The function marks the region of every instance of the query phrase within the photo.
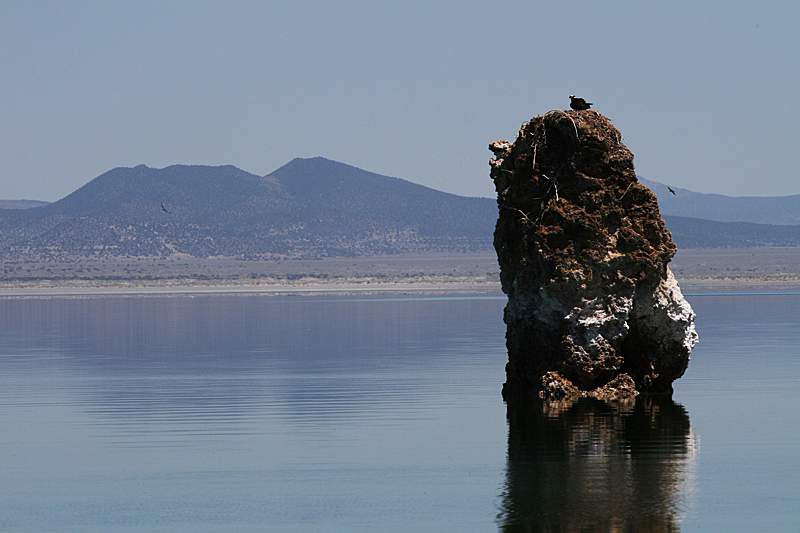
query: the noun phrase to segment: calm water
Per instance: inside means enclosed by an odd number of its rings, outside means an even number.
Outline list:
[[[596,401],[507,412],[500,395],[505,363],[503,297],[415,298],[226,297],[0,300],[0,532],[79,531],[741,531],[800,532],[800,294],[687,295],[697,313],[700,341],[671,401],[641,402],[614,408]]]

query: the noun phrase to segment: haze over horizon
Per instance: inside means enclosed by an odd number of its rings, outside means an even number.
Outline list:
[[[31,3],[11,1],[0,6],[0,198],[56,201],[116,166],[229,165],[263,176],[296,158],[322,157],[463,196],[494,196],[488,173],[489,142],[513,138],[523,121],[550,110],[568,108],[568,94],[583,96],[618,127],[635,156],[637,173],[647,179],[699,192],[739,196],[780,196],[800,194],[800,161],[794,128],[800,111],[784,102],[800,89],[800,32],[800,4],[790,2],[664,5],[636,3],[545,5],[435,3],[297,2],[289,4],[246,2]]]

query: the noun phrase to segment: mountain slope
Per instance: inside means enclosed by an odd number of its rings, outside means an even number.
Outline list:
[[[492,230],[496,216],[495,201],[484,198],[466,198],[437,191],[404,180],[382,176],[322,158],[297,159],[262,178],[230,166],[217,167],[177,165],[157,170],[141,165],[134,168],[118,168],[101,175],[63,199],[45,206],[20,211],[0,210],[0,251],[8,257],[52,258],[56,257],[163,256],[178,253],[199,257],[220,256],[251,257],[313,257],[350,256],[401,252],[491,250]]]
[[[441,192],[405,180],[383,176],[319,157],[293,160],[265,177],[254,175],[229,165],[218,167],[175,165],[160,170],[141,166],[110,170],[56,203],[25,209],[0,209],[0,258],[7,260],[79,259],[85,257],[163,257],[179,254],[201,257],[222,256],[244,258],[308,258],[345,257],[413,252],[491,251],[494,227],[498,214],[495,199],[469,198]],[[800,245],[800,226],[703,220],[715,216],[791,221],[796,197],[751,199],[698,194],[678,188],[674,197],[664,185],[639,178],[659,195],[660,210],[679,248],[698,248]],[[701,217],[674,216],[674,212],[693,212],[700,211]]]
[[[492,227],[496,218],[496,203],[491,199],[462,197],[442,192],[397,178],[386,177],[343,164],[318,157],[310,159],[296,159],[267,176],[277,181],[299,205],[304,214],[303,219],[315,225],[318,232],[349,232],[355,229],[367,230],[376,225],[387,225],[398,229],[412,227],[421,236],[439,239],[462,235],[480,239],[491,238],[491,229],[487,235],[487,221]]]
[[[655,192],[658,196],[660,209],[663,215],[669,215],[704,219],[722,222],[747,222],[761,224],[792,225],[800,225],[800,195],[773,197],[733,197],[716,194],[703,194],[680,188],[674,188],[676,195],[671,194],[666,185],[639,177],[639,181]]]
[[[663,215],[664,220],[676,243],[681,248],[736,248],[770,246],[800,246],[800,225],[781,225],[759,224],[744,222],[720,222],[697,218]]]

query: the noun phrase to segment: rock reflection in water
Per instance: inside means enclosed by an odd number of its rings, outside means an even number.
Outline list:
[[[523,406],[508,404],[507,416],[509,427],[507,468],[499,521],[501,532],[552,532],[678,532],[680,518],[685,514],[688,495],[691,489],[696,445],[686,409],[667,398],[657,399],[640,397],[625,403],[610,404],[596,399],[584,398],[573,402],[539,403]]]

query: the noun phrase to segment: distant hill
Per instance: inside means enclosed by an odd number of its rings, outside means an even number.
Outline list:
[[[672,194],[666,185],[639,177],[639,181],[657,194],[660,211],[678,246],[684,248],[719,248],[773,246],[800,246],[800,195],[776,197],[733,197],[715,194],[703,194],[680,188],[672,187],[676,194]]]
[[[696,218],[662,215],[668,228],[672,234],[674,240],[680,248],[735,248],[769,246],[800,246],[800,225],[779,225],[757,224],[746,222],[719,222]]]
[[[177,165],[157,170],[143,165],[132,168],[117,168],[103,174],[58,202],[25,210],[0,210],[0,253],[5,258],[51,258],[167,256],[178,253],[199,257],[222,256],[246,258],[319,258],[430,251],[484,251],[492,249],[492,230],[498,213],[494,199],[470,198],[444,193],[397,178],[386,177],[319,157],[295,160],[262,178],[231,166],[214,167]]]
[[[232,166],[213,167],[176,165],[161,169],[145,167],[117,168],[103,174],[58,202],[4,201],[0,210],[0,259],[13,260],[79,259],[89,257],[163,257],[183,254],[201,258],[222,256],[246,259],[351,257],[412,252],[446,252],[491,251],[497,207],[494,199],[461,197],[319,157],[293,160],[267,176],[256,176]],[[709,220],[715,218],[743,218],[789,222],[795,220],[800,196],[761,198],[736,198],[695,193],[678,188],[674,197],[662,183],[639,179],[658,194],[661,212],[679,248],[711,248],[765,246],[800,246],[800,225]],[[695,211],[701,216],[675,215]]]
[[[39,207],[50,204],[45,201],[29,200],[22,200],[0,200],[0,209],[27,209],[35,207]]]
[[[721,222],[747,222],[759,224],[790,225],[800,225],[800,195],[773,197],[733,197],[716,194],[708,194],[698,193],[685,189],[673,187],[676,194],[671,194],[666,185],[639,177],[639,181],[658,195],[659,205],[662,215],[668,215],[703,219]]]

